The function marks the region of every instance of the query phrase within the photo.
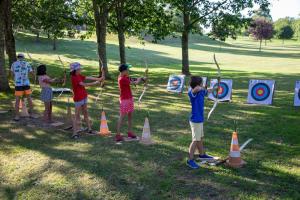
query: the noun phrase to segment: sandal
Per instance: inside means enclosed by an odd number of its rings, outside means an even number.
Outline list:
[[[70,137],[73,139],[79,139],[80,137],[80,135],[76,134],[75,134]]]

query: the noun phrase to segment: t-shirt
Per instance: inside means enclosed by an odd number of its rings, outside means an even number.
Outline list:
[[[50,85],[48,81],[50,80],[50,77],[46,75],[40,75],[42,76],[38,76],[39,85],[43,88],[50,87]]]
[[[11,70],[14,74],[14,78],[15,86],[28,86],[30,85],[29,76],[28,78],[28,73],[33,71],[32,68],[29,63],[23,60],[18,60],[13,63],[11,67]]]
[[[130,86],[130,78],[127,76],[119,76],[118,81],[119,88],[120,92],[120,99],[123,100],[128,99],[132,99],[132,94]]]
[[[73,100],[76,102],[80,101],[86,98],[87,98],[88,95],[86,91],[84,86],[80,85],[81,82],[85,82],[83,81],[87,78],[85,76],[81,75],[75,75],[73,76],[72,74],[71,79],[72,85],[74,96],[73,95]]]
[[[198,93],[192,93],[192,89],[189,89],[188,95],[191,103],[192,109],[190,117],[190,121],[194,123],[202,123],[204,120],[204,98],[207,94],[207,90],[204,89],[199,91]]]

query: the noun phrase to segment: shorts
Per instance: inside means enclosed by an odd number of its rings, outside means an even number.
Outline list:
[[[53,98],[53,92],[51,87],[44,87],[46,88],[42,88],[41,93],[41,101],[46,102],[51,102]]]
[[[30,95],[32,92],[29,85],[27,86],[15,86],[15,96],[19,97],[23,97],[21,96],[25,95],[27,96]]]
[[[87,104],[88,100],[88,98],[86,98],[80,101],[74,102],[75,106],[76,107],[80,107],[86,104]]]
[[[194,123],[190,121],[190,123],[192,134],[192,141],[201,141],[202,137],[204,137],[203,123]]]
[[[133,99],[129,99],[121,100],[120,98],[120,114],[126,114],[130,113],[134,111],[134,99],[132,98]]]

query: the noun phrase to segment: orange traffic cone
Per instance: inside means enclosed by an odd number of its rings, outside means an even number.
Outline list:
[[[27,109],[25,100],[22,100],[21,98],[20,102],[19,107],[21,110],[20,116],[23,117],[29,117],[29,114]]]
[[[149,121],[147,117],[145,119],[143,130],[142,136],[140,140],[140,143],[147,145],[153,144],[154,143],[151,139],[151,135]]]
[[[103,110],[101,114],[100,129],[99,134],[102,136],[109,136],[111,133],[108,128],[107,120],[105,114],[105,113]]]
[[[238,142],[238,137],[237,132],[233,132],[232,137],[231,146],[230,150],[229,159],[227,161],[227,165],[231,167],[237,168],[242,167],[245,163],[241,158],[240,150]]]

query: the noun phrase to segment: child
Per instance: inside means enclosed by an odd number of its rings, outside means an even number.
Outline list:
[[[53,93],[50,84],[53,83],[59,82],[55,79],[51,79],[48,75],[47,77],[46,70],[47,72],[46,65],[41,64],[43,65],[39,65],[37,69],[37,74],[40,87],[42,88],[41,93],[41,101],[45,102],[44,103],[45,108],[44,115],[44,121],[48,123],[52,123],[52,105]]]
[[[72,86],[74,95],[73,98],[75,105],[75,123],[74,132],[72,136],[73,139],[77,139],[80,137],[78,133],[79,133],[80,129],[79,127],[80,123],[80,113],[82,112],[84,116],[84,119],[88,127],[88,134],[92,135],[96,133],[92,131],[91,125],[89,119],[87,107],[88,95],[86,91],[85,87],[90,86],[92,86],[98,84],[105,79],[105,75],[103,69],[102,77],[98,78],[92,77],[87,77],[82,75],[81,72],[81,64],[77,62],[75,62],[70,64],[70,70]],[[91,80],[95,82],[86,83],[84,81],[86,80]]]
[[[197,76],[192,76],[190,82],[190,88],[188,93],[192,108],[190,119],[190,123],[192,134],[192,141],[189,147],[189,159],[187,160],[187,164],[190,168],[194,169],[198,169],[199,165],[194,161],[194,155],[196,148],[197,148],[200,154],[199,156],[200,160],[209,160],[213,159],[213,157],[206,154],[205,155],[203,144],[204,133],[203,129],[204,115],[204,98],[207,94],[207,92],[212,92],[212,88],[207,90],[206,88],[202,87],[202,78]]]
[[[129,74],[129,70],[130,66],[126,64],[122,64],[119,66],[119,70],[120,74],[118,78],[118,82],[120,93],[120,99],[119,97],[120,105],[120,115],[117,126],[117,133],[115,137],[115,141],[118,142],[123,141],[124,139],[120,132],[120,130],[123,120],[126,115],[128,116],[128,138],[132,139],[136,138],[136,136],[132,131],[132,114],[134,110],[134,101],[131,90],[130,85],[131,84],[137,84],[141,82],[141,81],[145,81],[145,78],[130,79]]]
[[[28,75],[30,72],[34,77],[34,73],[29,63],[25,61],[25,57],[24,54],[20,53],[16,56],[18,60],[13,63],[11,67],[11,70],[14,76],[15,90],[16,103],[15,104],[15,116],[14,120],[17,121],[21,120],[20,119],[19,108],[20,101],[23,96],[25,96],[26,97],[29,104],[29,114],[31,118],[33,115],[33,105],[31,97],[32,92],[30,88],[30,83]]]

